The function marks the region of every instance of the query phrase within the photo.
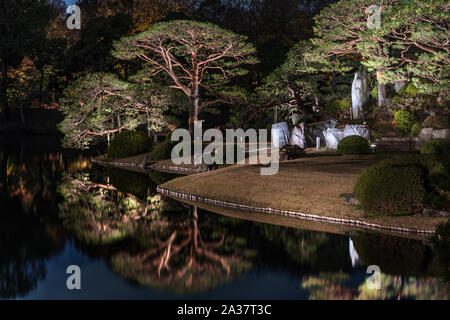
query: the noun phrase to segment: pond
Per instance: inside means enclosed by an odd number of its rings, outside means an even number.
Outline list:
[[[277,223],[277,218],[253,220],[238,212],[232,216],[206,210],[168,198],[161,197],[156,191],[156,186],[174,177],[156,171],[145,174],[105,168],[91,164],[87,156],[66,152],[58,147],[28,140],[0,142],[0,299],[368,299],[448,299],[448,264],[448,252],[440,252],[426,239],[415,239],[365,231],[355,231],[348,233],[318,231],[287,223]],[[80,266],[81,274],[81,290],[67,289],[67,268],[72,265]],[[371,289],[366,268],[376,264],[380,269],[381,290]]]

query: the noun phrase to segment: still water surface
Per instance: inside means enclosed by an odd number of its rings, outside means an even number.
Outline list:
[[[449,299],[448,287],[443,280],[449,267],[443,263],[448,252],[439,252],[428,240],[416,240],[369,232],[355,232],[345,235],[306,230],[227,217],[162,197],[156,193],[156,186],[174,177],[160,172],[152,172],[147,175],[115,169],[107,169],[90,164],[87,156],[74,154],[46,144],[28,140],[15,142],[0,142],[0,298],[5,299],[364,299],[368,298],[389,299]],[[70,265],[78,265],[81,269],[81,290],[68,290],[66,269]],[[366,272],[367,267],[374,264],[380,266],[382,290],[370,290],[366,281],[369,276]]]

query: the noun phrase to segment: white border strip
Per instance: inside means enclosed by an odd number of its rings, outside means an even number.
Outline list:
[[[402,233],[414,233],[431,235],[435,233],[435,230],[422,230],[391,226],[386,226],[359,220],[328,217],[313,214],[309,214],[291,211],[268,208],[250,206],[212,199],[188,194],[180,193],[164,189],[159,186],[157,188],[157,192],[170,196],[183,199],[194,201],[202,202],[224,207],[247,210],[279,214],[284,216],[288,216],[317,221],[324,221],[337,224],[341,224],[364,227],[364,228],[378,230],[387,230]]]

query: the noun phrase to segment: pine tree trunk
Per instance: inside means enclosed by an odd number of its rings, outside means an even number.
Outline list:
[[[120,115],[117,115],[117,122],[118,128],[122,127],[121,126],[121,122]],[[123,130],[119,129],[119,131],[120,132]]]
[[[198,67],[196,70],[195,68],[195,73],[192,79],[192,85],[191,94],[189,98],[191,103],[191,105],[189,113],[189,129],[192,139],[196,139],[194,137],[194,126],[196,121],[198,121],[199,105],[199,72]]]
[[[189,118],[189,130],[192,137],[193,137],[194,133],[194,125],[197,120],[198,122],[198,114],[199,108],[198,104],[199,100],[198,94],[197,96],[191,96],[190,99],[191,104]]]

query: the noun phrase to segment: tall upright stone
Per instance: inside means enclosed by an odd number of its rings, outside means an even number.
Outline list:
[[[366,102],[368,97],[367,78],[367,74],[362,72],[356,72],[352,86],[352,119],[359,119],[362,117],[363,107]]]

